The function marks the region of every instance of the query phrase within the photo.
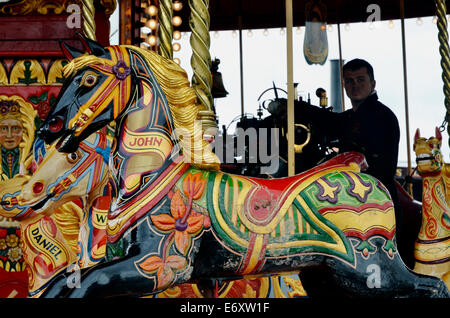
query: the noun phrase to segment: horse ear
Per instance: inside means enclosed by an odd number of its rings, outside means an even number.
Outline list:
[[[78,50],[79,49],[74,48],[62,41],[59,41],[60,47],[62,51],[64,56],[70,61],[75,58],[83,54],[84,53]]]
[[[414,140],[415,141],[420,138],[420,132],[419,128],[417,128],[415,133]]]
[[[439,128],[437,126],[435,129],[435,135],[436,135],[435,137],[440,141],[442,140],[442,136]]]
[[[99,43],[89,39],[82,34],[83,33],[77,32],[76,33],[87,52],[96,56],[100,56],[105,55],[106,51]]]

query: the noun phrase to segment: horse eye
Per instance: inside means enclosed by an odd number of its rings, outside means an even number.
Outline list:
[[[79,158],[79,154],[76,152],[72,152],[74,153],[69,153],[67,156],[68,161],[71,163],[75,163]]]
[[[97,82],[97,74],[90,72],[91,73],[86,73],[83,77],[81,83],[81,85],[88,87],[90,87],[94,86]]]
[[[49,122],[49,128],[51,132],[59,132],[63,125],[63,123],[61,119],[59,118],[52,118]]]

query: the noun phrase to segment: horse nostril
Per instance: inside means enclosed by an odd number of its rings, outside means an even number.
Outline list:
[[[38,194],[39,194],[43,191],[44,187],[44,184],[41,182],[35,182],[33,185],[33,193]]]
[[[49,123],[49,130],[52,132],[59,132],[61,129],[63,125],[63,123],[61,119],[59,118],[52,118]]]

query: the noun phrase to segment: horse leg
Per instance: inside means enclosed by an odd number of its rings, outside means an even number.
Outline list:
[[[377,296],[387,298],[402,297],[428,297],[435,298],[450,297],[450,294],[444,282],[436,277],[422,275],[413,272],[406,267],[397,251],[393,250],[387,251],[384,249],[386,240],[380,237],[373,237],[370,242],[376,249],[373,254],[365,256],[361,252],[356,252],[356,266],[352,266],[334,258],[328,258],[325,262],[330,270],[335,283],[346,294],[350,296],[361,297],[372,297]]]
[[[160,260],[149,264],[147,260],[160,254],[158,249],[160,241],[156,241],[156,237],[161,239],[161,235],[156,235],[145,222],[141,222],[138,226],[123,237],[131,243],[126,247],[127,255],[120,259],[109,261],[104,260],[100,263],[90,268],[82,269],[79,273],[79,281],[75,283],[76,278],[74,273],[62,273],[50,284],[41,297],[46,298],[67,297],[71,298],[94,297],[140,296],[158,293],[171,286],[187,282],[191,277],[193,269],[193,260],[198,250],[201,239],[193,240],[191,248],[185,258],[185,263],[181,262],[182,256],[178,259],[169,257],[168,261]],[[142,269],[148,266],[147,271]],[[139,266],[146,263],[146,266]]]

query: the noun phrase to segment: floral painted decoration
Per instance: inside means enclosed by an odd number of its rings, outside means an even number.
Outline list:
[[[187,256],[192,244],[193,237],[199,235],[204,228],[210,226],[209,218],[201,213],[193,210],[193,201],[201,198],[204,192],[206,181],[201,172],[193,174],[190,171],[183,180],[182,191],[178,189],[171,195],[170,210],[170,214],[164,214],[152,215],[151,219],[156,229],[167,235],[164,241],[161,256],[152,255],[142,261],[138,265],[141,269],[148,273],[156,273],[158,283],[157,284],[158,288],[167,287],[175,278],[175,274],[183,269],[187,266],[188,262]],[[170,246],[174,243],[176,250],[182,255],[169,255],[170,251]],[[187,198],[186,203],[183,199],[183,195]]]
[[[120,60],[117,64],[112,67],[112,70],[113,72],[119,80],[123,80],[129,75],[131,71],[124,61]]]

